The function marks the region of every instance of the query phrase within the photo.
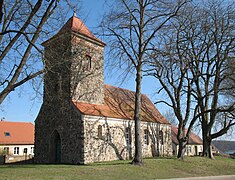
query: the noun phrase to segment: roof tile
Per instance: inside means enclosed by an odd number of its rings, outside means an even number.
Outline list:
[[[129,91],[129,90],[116,87],[109,85],[105,85],[105,102],[103,105],[91,104],[80,102],[74,101],[75,106],[84,114],[87,115],[99,116],[115,118],[126,119],[134,119],[134,106],[135,94],[133,91]],[[156,122],[164,124],[169,124],[169,123],[160,113],[156,108],[154,105],[146,95],[141,95],[142,102],[141,107],[141,116],[143,121],[150,122]]]
[[[91,39],[100,43],[101,43],[104,47],[106,44],[95,36],[86,26],[82,21],[82,20],[75,16],[72,16],[59,31],[58,33],[53,36],[53,37],[48,40],[44,42],[43,41],[43,45],[56,37],[60,36],[60,35],[65,33],[68,32],[74,32],[82,35]]]
[[[189,139],[188,144],[203,144],[202,139],[198,136],[192,132],[191,131]],[[172,142],[176,144],[180,144],[178,142],[177,135],[178,131],[178,127],[174,126],[171,128],[171,130]],[[188,129],[184,130],[187,131],[187,130]]]
[[[32,123],[24,122],[14,122],[4,121],[0,121],[0,144],[6,144],[4,145],[11,144],[34,144],[34,126]],[[6,132],[9,133],[9,136],[6,136]]]

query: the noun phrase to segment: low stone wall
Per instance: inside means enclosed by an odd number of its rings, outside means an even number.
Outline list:
[[[32,160],[33,156],[32,158],[32,155],[29,155],[25,156],[6,156],[5,161],[5,163],[11,163],[22,162],[26,162],[30,160]]]
[[[0,165],[6,164],[5,163],[5,156],[0,155]]]

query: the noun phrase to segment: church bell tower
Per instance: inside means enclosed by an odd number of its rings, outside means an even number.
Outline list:
[[[60,95],[66,95],[65,97],[69,95],[72,100],[82,102],[94,104],[102,104],[104,96],[104,56],[103,54],[105,43],[104,43],[93,35],[81,20],[75,16],[72,16],[56,35],[52,38],[43,43],[43,45],[45,48],[45,54],[46,68],[53,71],[57,73],[56,77],[52,77],[58,80],[53,86],[59,89],[54,89],[57,91],[63,91],[63,88],[70,86],[70,94],[64,94],[67,90]],[[45,81],[45,88],[51,88],[51,79],[47,87],[47,81]],[[65,80],[63,77],[70,75]],[[53,93],[51,96],[55,95]]]
[[[44,67],[46,71],[44,75],[44,90],[43,103],[39,113],[35,121],[35,159],[36,163],[65,163],[78,164],[83,163],[84,127],[81,114],[74,106],[74,102],[82,102],[90,104],[104,104],[104,49],[105,43],[95,37],[78,17],[72,16],[60,30],[57,34],[42,44],[45,49]]]

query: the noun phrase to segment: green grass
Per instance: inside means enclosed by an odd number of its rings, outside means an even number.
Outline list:
[[[232,159],[220,157],[216,157],[216,160],[211,160],[206,158],[198,157],[186,157],[185,161],[181,161],[175,158],[167,158],[145,159],[144,162],[144,166],[140,167],[131,165],[129,161],[115,161],[104,163],[96,163],[88,165],[81,166],[75,165],[32,165],[6,165],[0,166],[0,179],[45,179],[93,179],[97,180],[101,179],[103,180],[110,179],[131,179],[135,180],[142,179],[153,179],[170,178],[189,177],[198,176],[231,175],[235,175],[235,159]]]

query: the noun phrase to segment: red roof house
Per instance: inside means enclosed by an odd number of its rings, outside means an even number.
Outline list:
[[[14,122],[4,121],[0,121],[0,145],[16,145],[16,144],[20,145],[27,144],[34,144],[34,126],[32,123],[28,122]]]
[[[202,139],[194,133],[192,132],[191,131],[189,139],[188,144],[199,145],[203,144]],[[172,142],[178,145],[179,144],[177,138],[178,128],[175,126],[174,126],[171,128]]]
[[[191,131],[190,135],[187,146],[186,145],[187,150],[186,151],[186,155],[199,155],[202,151],[202,146],[203,142],[201,138],[192,132]],[[178,127],[174,126],[172,126],[171,131],[171,133],[173,153],[174,154],[176,155],[178,151],[178,138],[177,140]],[[186,130],[187,132],[187,129]]]
[[[10,163],[14,162],[21,161],[32,158],[34,154],[34,126],[32,123],[28,122],[12,122],[0,120],[0,154],[7,155],[5,158],[4,163]]]

